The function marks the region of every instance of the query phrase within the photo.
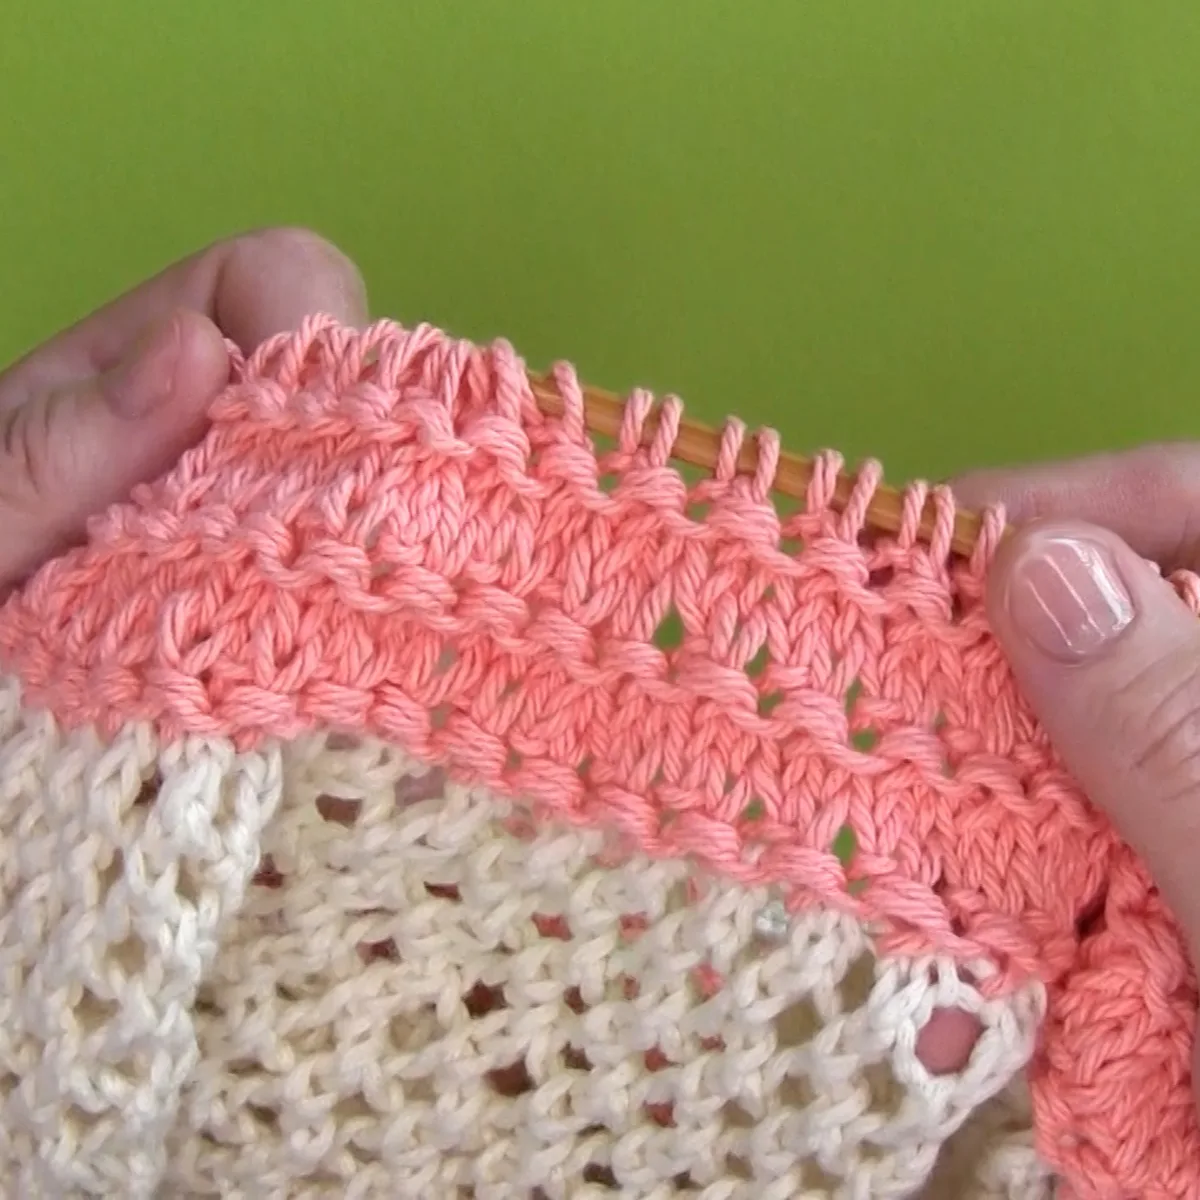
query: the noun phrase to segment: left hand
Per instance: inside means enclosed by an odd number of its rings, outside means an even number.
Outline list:
[[[164,271],[52,339],[0,373],[0,598],[44,562],[81,537],[89,517],[126,497],[133,487],[166,471],[205,431],[207,410],[230,376],[226,337],[248,353],[268,336],[294,328],[306,315],[325,312],[354,327],[367,322],[365,286],[357,269],[345,255],[314,233],[284,227],[222,241]]]

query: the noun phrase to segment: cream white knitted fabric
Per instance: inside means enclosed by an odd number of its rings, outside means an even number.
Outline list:
[[[17,685],[0,691],[0,928],[0,1173],[8,1195],[20,1197],[409,1197],[433,1200],[559,1200],[604,1197],[794,1200],[799,1197],[1043,1200],[1053,1188],[1030,1148],[1029,1115],[1016,1076],[1028,1059],[1044,999],[1038,987],[989,1002],[947,962],[872,958],[866,931],[847,918],[818,910],[786,920],[770,893],[694,876],[685,862],[649,862],[592,831],[539,827],[520,807],[450,783],[378,742],[312,737],[243,754],[220,740],[159,745],[148,729],[128,727],[111,743],[23,708]],[[935,1078],[916,1059],[916,1036],[937,1006],[977,1012],[984,1032],[963,1072]],[[985,978],[983,961],[962,974]]]

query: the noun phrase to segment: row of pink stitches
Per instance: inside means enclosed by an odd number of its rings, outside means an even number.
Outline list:
[[[984,985],[1003,992],[1033,974],[1068,992],[1070,972],[1119,962],[1135,984],[1169,967],[1170,989],[1138,1002],[1177,1031],[1184,955],[1142,872],[1066,776],[1017,694],[983,617],[982,579],[1002,526],[993,512],[971,562],[951,560],[952,497],[935,490],[936,532],[927,545],[916,538],[926,488],[910,487],[900,534],[870,537],[863,522],[880,470],[869,463],[842,512],[831,506],[840,459],[822,456],[803,507],[781,513],[770,495],[779,442],[762,434],[756,475],[735,472],[745,427],[729,421],[713,475],[690,486],[669,462],[682,410],[667,399],[648,438],[651,397],[633,393],[616,447],[599,455],[585,428],[581,387],[569,366],[555,371],[566,414],[554,419],[539,412],[522,363],[505,342],[483,350],[424,327],[409,331],[385,322],[361,333],[316,320],[261,347],[217,406],[211,435],[170,476],[97,523],[90,545],[48,566],[0,617],[0,650],[39,701],[71,723],[150,719],[166,732],[228,735],[243,744],[327,727],[372,733],[569,821],[608,825],[650,855],[685,855],[743,883],[772,885],[788,908],[820,900],[872,920],[892,948],[988,958],[998,970]],[[1079,1038],[1095,1023],[1089,1002],[1058,1008],[1060,1074],[1079,1070]]]

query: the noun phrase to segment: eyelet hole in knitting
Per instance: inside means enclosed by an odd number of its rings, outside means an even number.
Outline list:
[[[802,1194],[816,1196],[833,1196],[841,1190],[841,1181],[825,1172],[813,1158],[805,1158],[800,1162]]]
[[[709,1000],[720,992],[725,985],[725,977],[709,962],[703,962],[689,972],[688,977],[694,994],[701,1002]],[[631,1000],[636,999],[640,992],[640,985],[636,979],[626,975],[618,977],[624,982],[625,998]]]
[[[521,1058],[506,1066],[493,1069],[486,1074],[488,1085],[499,1095],[510,1098],[514,1098],[532,1091],[535,1085],[529,1073],[525,1060]]]
[[[754,1178],[748,1161],[743,1157],[735,1154],[726,1154],[725,1159],[725,1170],[729,1175],[738,1180],[748,1182]]]
[[[393,939],[387,938],[377,941],[360,943],[358,947],[359,956],[366,965],[380,961],[391,962],[398,962],[400,957],[398,950]]]
[[[227,1061],[226,1068],[235,1079],[248,1079],[258,1074],[262,1069],[261,1063],[257,1059],[238,1056]]]
[[[831,851],[839,860],[844,868],[848,868],[854,859],[857,849],[857,837],[852,826],[846,824],[839,829],[831,845]]]
[[[655,1046],[644,1053],[643,1060],[646,1070],[652,1073],[656,1073],[670,1067],[672,1063],[659,1047]]]
[[[196,1013],[209,1017],[219,1016],[225,1011],[217,999],[210,985],[201,983],[193,1007]]]
[[[611,1168],[605,1164],[591,1163],[583,1169],[582,1175],[583,1181],[611,1190],[619,1190],[619,1184]]]
[[[146,963],[146,944],[142,938],[135,935],[131,935],[108,947],[108,957],[117,964],[128,978],[135,978],[143,971]]]
[[[904,1094],[888,1061],[884,1060],[866,1064],[862,1070],[862,1078],[868,1093],[871,1112],[893,1118],[899,1112],[903,1102]]]
[[[662,1102],[647,1102],[642,1109],[650,1121],[662,1128],[671,1128],[675,1127],[674,1108],[673,1103],[666,1101]]]
[[[765,672],[770,660],[768,646],[764,643],[758,650],[745,667],[746,674],[752,679],[757,679]]]
[[[387,1023],[388,1039],[393,1048],[403,1054],[418,1053],[428,1045],[429,1028],[437,1023],[434,1007],[428,1004],[416,1013],[407,1012],[390,1018]],[[404,1092],[406,1099],[433,1099],[433,1090],[428,1076],[418,1076],[404,1080]]]
[[[820,1015],[812,1001],[806,997],[798,1000],[789,1005],[776,1016],[774,1023],[777,1044],[781,1047],[792,1048],[808,1043],[820,1029],[822,1023]]]
[[[134,807],[149,807],[156,801],[163,782],[161,774],[157,770],[142,781],[140,789],[133,802]]]
[[[85,986],[73,1010],[81,1027],[88,1031],[93,1031],[108,1025],[116,1016],[119,1011],[119,1005],[112,1001],[104,999]]]
[[[931,731],[937,736],[942,747],[941,773],[944,778],[951,779],[956,775],[956,767],[950,756],[951,751],[943,735],[949,721],[943,711],[937,711],[931,724]]]
[[[978,1161],[978,1149],[999,1132],[1001,1142],[1015,1135],[1019,1136],[1025,1123],[1015,1109],[1014,1089],[1003,1091],[975,1108],[964,1123],[942,1144],[935,1166],[917,1200],[940,1200],[961,1195],[961,1181],[971,1173],[973,1163]],[[973,1197],[980,1194],[973,1190],[968,1194]],[[1038,1195],[1050,1195],[1039,1191]]]
[[[722,1109],[723,1123],[727,1127],[735,1129],[749,1129],[754,1128],[757,1122],[753,1116],[737,1101],[726,1101]]]
[[[357,822],[362,801],[333,796],[328,794],[320,794],[315,801],[316,808],[320,816],[327,822],[347,827],[353,826]]]
[[[622,941],[626,943],[631,943],[637,940],[647,929],[649,925],[647,917],[643,914],[631,913],[633,914],[622,914],[618,921],[618,927]]]
[[[572,1045],[567,1045],[562,1052],[562,1060],[565,1067],[569,1070],[588,1072],[592,1069],[592,1065],[586,1053]]]
[[[850,872],[859,847],[857,835],[852,825],[846,824],[839,829],[829,849],[838,859],[844,871]],[[869,885],[869,880],[865,878],[850,878],[847,883],[847,890],[851,896],[861,895]]]
[[[966,1069],[982,1031],[981,1022],[976,1015],[959,1008],[938,1007],[934,1009],[927,1024],[917,1032],[915,1047],[916,1056],[931,1076],[938,1077],[956,1074]]]
[[[477,982],[463,998],[464,1005],[470,1017],[479,1019],[493,1012],[508,1008],[506,997],[503,988],[497,985],[489,985],[481,980]]]
[[[279,889],[284,884],[284,877],[277,868],[273,857],[269,852],[261,857],[258,868],[252,878],[252,885],[274,890]]]
[[[863,954],[856,959],[845,972],[839,989],[846,1003],[855,1009],[863,1008],[867,1003],[876,981],[876,960],[869,954]]]
[[[654,643],[660,650],[669,651],[676,649],[680,646],[684,638],[685,628],[682,618],[676,609],[672,608],[664,617],[655,630],[653,639]]]
[[[1077,938],[1081,941],[1085,940],[1103,931],[1106,927],[1106,917],[1107,891],[1096,896],[1080,910],[1075,919],[1075,929]]]
[[[951,882],[943,875],[939,875],[931,888],[932,892],[941,902],[947,913],[952,933],[958,937],[964,936],[967,931],[967,925],[964,917],[952,895]]]
[[[764,801],[759,797],[753,797],[744,807],[741,814],[742,821],[752,825],[761,822],[767,813]]]
[[[788,1075],[779,1081],[777,1096],[780,1102],[790,1108],[800,1111],[806,1110],[816,1101],[817,1097],[809,1080],[803,1075]]]
[[[325,982],[321,975],[306,973],[290,977],[285,981],[277,982],[275,990],[278,998],[288,1003],[314,1000],[324,992]]]
[[[856,710],[864,692],[862,681],[856,677],[846,692],[844,699],[845,712],[850,726],[850,744],[860,753],[871,753],[879,741],[880,733],[872,724],[863,724],[861,718],[856,718]]]
[[[873,727],[869,727],[852,732],[851,737],[851,743],[855,749],[861,753],[867,754],[873,751],[879,740],[880,735],[878,730]]]
[[[443,797],[446,787],[446,775],[440,768],[436,768],[421,775],[406,775],[396,781],[393,788],[394,801],[398,809]]]
[[[259,1124],[272,1129],[278,1125],[278,1113],[273,1109],[259,1104],[247,1103],[246,1108],[247,1113]]]
[[[175,887],[176,895],[185,903],[194,906],[198,905],[203,891],[202,874],[195,862],[184,859],[180,862],[176,876]]]
[[[531,919],[541,937],[565,941],[571,940],[571,932],[565,917],[560,914],[554,915],[535,913]]]

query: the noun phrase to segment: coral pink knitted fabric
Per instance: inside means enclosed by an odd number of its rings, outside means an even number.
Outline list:
[[[864,512],[881,474],[868,463],[843,511],[831,507],[840,459],[821,456],[805,504],[783,513],[770,496],[779,440],[761,432],[756,475],[735,473],[745,428],[730,420],[713,476],[689,485],[669,461],[682,410],[666,399],[652,440],[642,445],[652,397],[633,392],[617,446],[599,453],[585,430],[581,389],[569,366],[556,368],[565,416],[540,413],[520,359],[505,342],[481,349],[425,326],[409,330],[385,321],[362,333],[319,319],[258,349],[218,403],[209,436],[168,476],[94,523],[88,544],[46,566],[0,616],[0,656],[21,685],[24,705],[109,738],[144,724],[160,739],[223,738],[240,751],[331,730],[371,737],[568,827],[615,831],[629,851],[749,888],[769,887],[790,919],[830,909],[864,925],[879,955],[938,956],[971,967],[983,996],[1002,998],[1035,981],[1048,1001],[1029,1074],[1037,1155],[1060,1177],[1060,1196],[1162,1198],[1200,1195],[1200,1138],[1188,1089],[1196,991],[1179,933],[1142,866],[1070,779],[1020,697],[988,628],[980,595],[1003,516],[990,512],[970,562],[951,556],[952,496],[913,484],[897,536],[867,535]],[[939,514],[931,542],[917,539],[918,517],[929,499]],[[1190,576],[1176,581],[1188,604],[1200,609],[1200,590]]]

